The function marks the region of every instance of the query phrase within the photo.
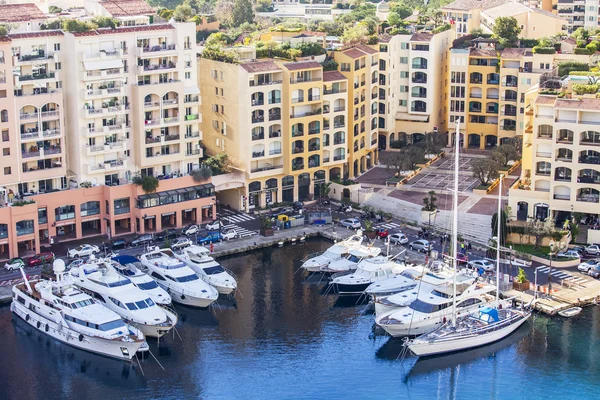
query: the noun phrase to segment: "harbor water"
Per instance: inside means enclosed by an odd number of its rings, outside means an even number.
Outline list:
[[[149,344],[160,365],[150,355],[132,365],[77,350],[54,341],[32,329],[12,315],[8,307],[0,308],[0,386],[3,399],[313,399],[321,398],[348,399],[388,399],[395,398],[428,399],[600,399],[600,306],[590,307],[573,319],[536,315],[513,335],[493,345],[458,354],[418,361],[412,356],[403,357],[402,341],[373,334],[373,315],[365,312],[365,306],[349,301],[341,303],[332,295],[323,295],[324,283],[317,278],[308,281],[298,270],[300,259],[309,254],[326,248],[332,244],[322,239],[306,243],[266,249],[223,259],[221,264],[237,273],[240,289],[236,305],[224,300],[211,311],[177,307],[180,318],[176,334]]]

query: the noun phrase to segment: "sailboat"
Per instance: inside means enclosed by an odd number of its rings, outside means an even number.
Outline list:
[[[490,344],[505,338],[521,326],[531,316],[531,312],[527,310],[501,307],[499,301],[499,276],[501,225],[498,221],[497,230],[496,289],[496,301],[495,307],[480,308],[477,315],[469,314],[457,317],[456,312],[456,294],[453,298],[453,317],[450,322],[435,330],[420,336],[406,343],[411,352],[420,357],[444,354],[473,348]],[[453,244],[452,252],[454,268],[456,271],[457,257],[457,222],[459,141],[459,121],[457,121],[455,143],[455,176],[453,200]],[[502,174],[499,187],[498,212],[498,220],[501,218]],[[456,280],[453,285],[456,287]]]

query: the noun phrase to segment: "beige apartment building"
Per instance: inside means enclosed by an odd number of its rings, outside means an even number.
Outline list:
[[[124,26],[114,29],[102,29],[73,33],[56,30],[38,30],[42,12],[31,4],[0,6],[0,20],[9,18],[19,29],[0,40],[0,127],[2,134],[0,225],[0,258],[30,255],[53,242],[100,235],[110,238],[119,234],[152,232],[213,218],[216,214],[215,190],[211,182],[196,182],[186,174],[198,166],[203,154],[201,145],[202,135],[194,23],[150,24],[148,5],[140,0],[121,0],[114,2],[99,3],[103,11],[82,16],[82,8],[67,16],[87,22],[94,15],[118,15]],[[130,182],[135,174],[159,177],[160,183],[156,193],[146,194]],[[28,11],[34,20],[28,20]]]
[[[200,58],[198,74],[203,93],[203,122],[204,142],[209,154],[227,153],[239,174],[239,181],[230,183],[229,187],[219,193],[220,202],[235,208],[247,210],[283,201],[307,200],[319,195],[320,187],[326,180],[340,177],[347,170],[348,152],[347,116],[348,104],[348,83],[346,77],[336,71],[324,72],[318,62],[284,62],[267,59],[257,60],[246,59],[234,64]]]
[[[523,221],[530,219],[544,219],[550,216],[560,222],[572,217],[572,213],[581,213],[590,217],[590,221],[598,217],[600,213],[600,192],[597,186],[600,182],[600,153],[598,149],[600,142],[600,100],[593,95],[578,96],[574,94],[561,97],[555,95],[541,94],[536,87],[526,94],[526,125],[523,144],[523,165],[521,179],[510,188],[509,199],[513,219]],[[588,240],[596,242],[600,237],[596,231],[589,230]],[[585,83],[587,78],[581,76],[582,80],[571,79],[569,86],[574,82]]]
[[[379,42],[379,83],[378,94],[379,144],[381,148],[386,148],[394,140],[405,140],[410,143],[422,140],[427,132],[446,132],[448,78],[447,80],[449,58],[448,51],[452,44],[454,33],[451,29],[437,34],[419,33],[408,35],[381,35]]]
[[[468,48],[451,48],[450,53],[450,87],[448,101],[449,114],[448,123],[453,125],[457,118],[461,120],[461,136],[464,147],[484,149],[494,147],[509,139],[522,136],[526,125],[525,116],[525,94],[538,83],[544,74],[551,75],[560,62],[570,60],[587,63],[591,61],[590,56],[563,53],[547,54],[534,54],[531,49],[521,48],[511,48],[502,50],[499,58],[493,40],[475,40],[473,46]]]

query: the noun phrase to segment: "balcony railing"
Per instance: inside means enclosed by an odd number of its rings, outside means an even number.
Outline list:
[[[53,72],[49,72],[51,73],[47,73],[28,75],[21,75],[18,77],[19,81],[29,81],[34,80],[51,79],[55,78],[55,73]]]
[[[188,139],[189,138],[196,138],[200,136],[200,132],[198,131],[193,131],[195,132],[186,133],[184,137],[184,138]]]
[[[536,170],[536,175],[543,176],[549,176],[551,175],[551,171],[547,170]]]
[[[281,113],[270,113],[269,116],[269,121],[281,120]]]
[[[261,135],[252,135],[252,141],[257,140],[263,140],[264,138],[264,134],[259,134]]]
[[[167,51],[171,51],[176,50],[176,44],[161,44],[163,45],[158,45],[145,47],[141,48],[142,53],[162,52]]]
[[[38,150],[39,151],[22,152],[22,158],[26,158],[39,157],[40,155],[40,151]]]
[[[320,109],[318,110],[302,113],[293,114],[292,113],[291,118],[298,118],[303,117],[316,115],[320,115],[322,112]],[[276,119],[280,119],[280,113],[279,115],[278,113],[279,117],[279,118]],[[271,121],[271,118],[270,119]]]
[[[427,64],[425,63],[421,63],[417,64],[413,63],[412,66],[413,69],[427,69]]]
[[[254,173],[266,171],[270,170],[283,168],[283,165],[275,165],[267,164],[266,166],[259,168],[251,169],[251,173]]]
[[[269,150],[269,155],[278,155],[282,153],[282,150],[280,149],[272,149],[274,150]]]
[[[269,138],[277,138],[281,137],[281,132],[279,129],[278,131],[272,132],[269,133]]]
[[[253,116],[252,119],[252,123],[255,123],[264,122],[264,116]]]
[[[325,89],[324,92],[325,95],[341,93],[345,93],[348,91],[345,89]]]
[[[200,155],[202,153],[201,149],[187,149],[186,152],[186,156],[193,156]]]
[[[280,80],[260,80],[256,81],[251,81],[249,82],[251,87],[255,86],[259,86],[276,84],[280,84],[283,82]]]

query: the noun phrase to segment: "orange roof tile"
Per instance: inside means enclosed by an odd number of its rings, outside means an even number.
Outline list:
[[[356,48],[364,52],[372,55],[374,54],[378,54],[378,51],[368,46],[361,44],[360,44],[356,46]]]
[[[241,63],[241,67],[247,71],[247,72],[252,73],[272,71],[281,70],[273,61],[258,61],[256,62],[250,62],[242,64]]]
[[[365,56],[366,54],[359,50],[355,48],[353,48],[343,51],[343,54],[346,55],[351,58],[359,58]]]
[[[337,71],[324,71],[323,74],[323,81],[326,82],[338,81],[343,80],[347,80],[347,79],[341,72]]]
[[[46,15],[38,8],[38,6],[32,3],[25,3],[23,4],[8,4],[0,5],[0,22],[12,23],[17,22],[21,22],[35,20],[46,19]]]
[[[107,0],[99,3],[102,7],[114,17],[136,16],[147,15],[155,15],[156,11],[148,4],[142,0]]]
[[[287,63],[283,65],[287,68],[287,69],[291,71],[294,70],[299,70],[308,69],[321,68],[321,66],[318,62],[314,61],[310,61],[306,62],[299,62]]]

